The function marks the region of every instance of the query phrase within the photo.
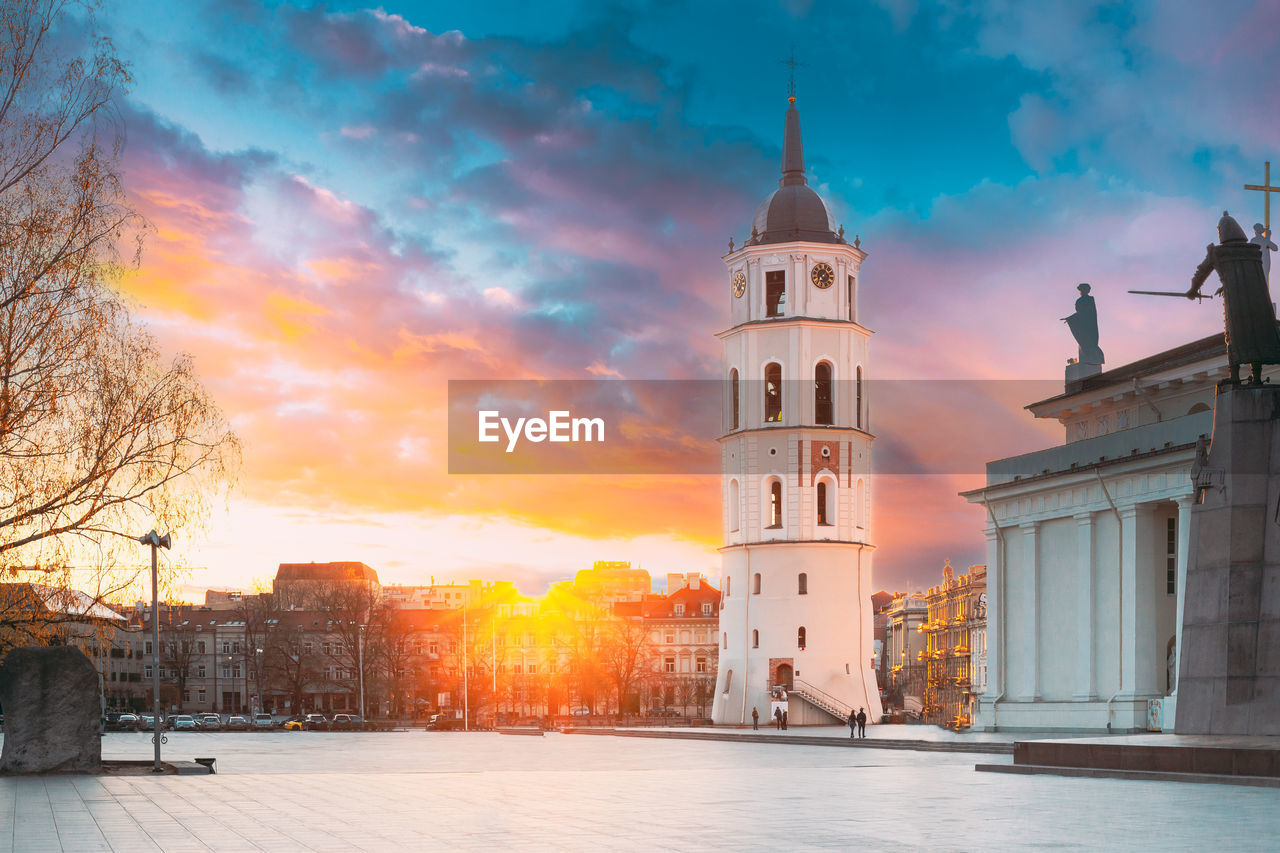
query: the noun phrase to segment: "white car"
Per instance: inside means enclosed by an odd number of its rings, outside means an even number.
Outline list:
[[[252,724],[254,729],[270,729],[274,727],[274,722],[270,714],[262,713],[254,714]]]

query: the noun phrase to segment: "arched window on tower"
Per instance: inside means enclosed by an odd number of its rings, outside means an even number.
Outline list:
[[[737,429],[739,426],[740,414],[740,399],[739,376],[737,368],[733,368],[730,372],[731,398],[731,429]]]
[[[856,526],[860,529],[865,528],[865,488],[863,479],[858,479],[855,492],[855,505],[854,510],[856,521]]]
[[[802,572],[798,574],[798,595],[807,595],[807,573]]]
[[[847,279],[848,301],[848,318],[851,322],[856,320],[856,302],[855,277],[851,275]]]
[[[729,597],[730,593],[731,581],[731,577],[727,575],[724,579],[724,593],[725,597]]]
[[[765,366],[764,375],[764,406],[766,423],[781,422],[782,418],[782,369],[780,364],[772,362]]]
[[[821,480],[817,483],[816,490],[816,516],[817,524],[823,526],[830,526],[828,507],[828,484],[826,480]]]
[[[752,634],[752,648],[759,648],[759,633],[758,629],[753,629]]]
[[[801,626],[798,630],[798,645],[799,649],[804,650],[807,642],[807,635],[805,626]]]
[[[753,577],[753,594],[758,595],[761,593],[761,573],[755,573]]]
[[[740,508],[739,504],[740,496],[740,488],[737,479],[732,479],[729,484],[728,493],[729,527],[730,531],[735,531],[739,530],[740,524]]]
[[[815,423],[819,425],[831,425],[833,421],[832,366],[826,361],[817,364],[815,368]]]
[[[770,483],[769,521],[768,528],[782,528],[782,485],[781,481],[777,479],[772,479]]]
[[[723,632],[722,636],[723,638],[723,649],[727,650],[728,646],[727,637],[727,632]],[[727,685],[728,679],[726,679],[726,693],[727,691]]]
[[[863,367],[859,365],[856,371],[856,426],[859,430],[863,428]]]
[[[766,272],[766,316],[771,317],[784,316],[786,299],[785,292],[785,271],[780,270]]]

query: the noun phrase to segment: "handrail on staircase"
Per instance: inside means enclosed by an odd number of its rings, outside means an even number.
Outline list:
[[[806,693],[812,694],[816,697],[825,701],[831,705],[833,709],[841,711],[842,716],[846,718],[852,710],[852,706],[847,706],[840,700],[833,696],[822,691],[809,683],[797,678],[793,678],[793,688],[793,692],[799,692],[802,696]],[[794,685],[799,685],[798,690]]]

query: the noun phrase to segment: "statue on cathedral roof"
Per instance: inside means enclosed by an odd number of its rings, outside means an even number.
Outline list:
[[[1067,323],[1078,345],[1079,353],[1078,361],[1082,364],[1099,365],[1104,364],[1104,355],[1098,344],[1099,336],[1096,306],[1094,298],[1090,295],[1091,287],[1088,283],[1081,283],[1076,287],[1080,294],[1075,303],[1075,313],[1062,319]]]
[[[1200,296],[1200,290],[1209,273],[1216,270],[1222,285],[1217,292],[1224,296],[1225,332],[1231,383],[1239,383],[1239,367],[1245,363],[1251,365],[1251,382],[1261,384],[1261,369],[1264,364],[1280,364],[1280,336],[1262,261],[1262,246],[1247,240],[1243,229],[1225,210],[1218,224],[1219,244],[1208,244],[1205,257],[1193,275],[1191,287],[1185,294],[1190,300]]]

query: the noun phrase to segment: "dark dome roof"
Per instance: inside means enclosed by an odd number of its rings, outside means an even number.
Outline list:
[[[752,224],[751,244],[798,241],[841,243],[845,242],[837,232],[836,225],[828,207],[819,195],[807,185],[798,112],[793,102],[786,112],[781,177],[778,188],[758,208]]]

